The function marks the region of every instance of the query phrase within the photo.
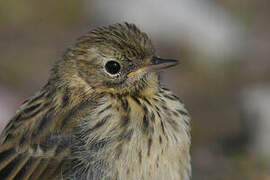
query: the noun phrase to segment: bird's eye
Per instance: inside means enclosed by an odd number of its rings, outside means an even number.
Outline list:
[[[120,64],[118,62],[114,61],[109,61],[105,64],[105,68],[108,73],[114,75],[118,73],[119,73],[119,72],[121,68]]]

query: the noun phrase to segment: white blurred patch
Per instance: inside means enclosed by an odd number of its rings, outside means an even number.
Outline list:
[[[0,86],[0,132],[2,131],[7,123],[10,119],[15,113],[16,109],[16,107],[18,104],[18,99],[20,99],[16,94],[9,91]]]
[[[97,1],[93,4],[89,1],[85,0],[86,5],[85,10],[91,18],[100,22],[108,24],[126,21],[137,24],[141,29],[151,35],[153,40],[161,40],[170,43],[175,43],[188,44],[194,47],[194,51],[207,57],[208,63],[222,62],[222,61],[235,54],[240,52],[243,35],[242,28],[235,18],[231,17],[226,11],[212,1],[212,2],[206,0],[202,1],[186,0],[172,0],[168,1],[158,0],[138,0],[134,1],[118,0],[111,1],[101,0]]]
[[[244,109],[248,118],[248,121],[251,129],[253,133],[253,138],[251,146],[251,151],[256,153],[259,156],[270,158],[270,86],[264,85],[260,85],[258,86],[248,88],[243,94],[242,99],[242,100],[244,107]]]

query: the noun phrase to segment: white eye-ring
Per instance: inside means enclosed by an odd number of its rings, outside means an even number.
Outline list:
[[[117,61],[109,60],[111,61],[107,61],[105,64],[104,68],[107,73],[113,76],[114,76],[120,73],[121,67],[121,66]]]

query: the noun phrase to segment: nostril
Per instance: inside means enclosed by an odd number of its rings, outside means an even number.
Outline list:
[[[154,64],[159,64],[159,58],[155,56],[153,56],[151,60],[151,63]]]

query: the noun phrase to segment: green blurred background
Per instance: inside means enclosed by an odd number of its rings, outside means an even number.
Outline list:
[[[45,1],[37,0],[0,0],[0,131],[5,126],[23,100],[31,95],[44,85],[48,77],[50,68],[54,62],[59,59],[66,48],[72,45],[78,37],[96,26],[126,21],[135,23],[141,29],[149,34],[160,56],[182,60],[181,65],[163,74],[162,83],[169,87],[184,101],[192,116],[192,154],[193,180],[227,180],[231,179],[246,180],[270,180],[270,35],[270,1],[264,0],[203,0],[178,0],[164,1],[160,0],[136,1],[119,0],[111,1],[101,0],[97,1],[91,0],[49,0]]]

